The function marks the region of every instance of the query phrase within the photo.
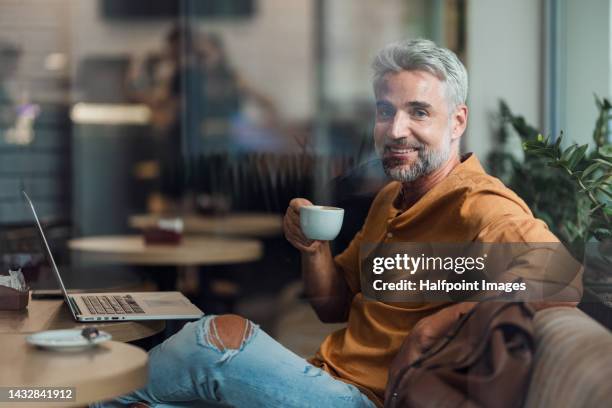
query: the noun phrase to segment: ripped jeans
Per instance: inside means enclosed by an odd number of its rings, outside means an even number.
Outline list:
[[[224,349],[217,346],[223,345],[211,315],[185,325],[183,329],[150,351],[149,358],[149,381],[145,388],[111,401],[91,405],[95,407],[124,407],[134,402],[143,401],[156,408],[169,407],[309,407],[372,408],[376,405],[354,386],[336,379],[292,352],[273,339],[253,323],[247,321],[242,338],[242,345],[237,349]]]

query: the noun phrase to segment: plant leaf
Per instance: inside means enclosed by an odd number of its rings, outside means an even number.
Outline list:
[[[585,155],[586,152],[588,148],[587,144],[581,146],[576,148],[571,155],[568,160],[568,167],[573,170],[576,166],[582,159]]]
[[[602,146],[598,149],[598,153],[602,156],[606,157],[607,158],[612,158],[612,144],[607,144]]]
[[[604,165],[612,168],[612,162],[603,159],[597,158],[593,159],[593,160]]]
[[[561,156],[560,159],[560,160],[565,162],[569,162],[569,159],[577,148],[578,146],[577,144],[573,144],[563,151]]]
[[[581,177],[586,179],[588,176],[590,174],[597,170],[600,166],[598,163],[592,163],[582,172]]]

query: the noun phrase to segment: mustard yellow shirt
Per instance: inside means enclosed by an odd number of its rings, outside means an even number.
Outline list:
[[[356,385],[378,405],[382,405],[389,367],[404,339],[419,320],[439,310],[443,305],[430,303],[414,304],[410,306],[389,304],[365,299],[360,289],[360,244],[380,242],[501,242],[558,242],[557,238],[551,233],[544,222],[535,218],[525,203],[498,179],[486,174],[475,155],[471,154],[466,157],[449,175],[406,211],[400,212],[393,204],[401,188],[400,182],[392,182],[383,188],[374,199],[363,227],[356,235],[346,250],[335,258],[335,262],[343,274],[353,295],[346,328],[334,332],[324,340],[315,356],[310,361],[341,380]]]

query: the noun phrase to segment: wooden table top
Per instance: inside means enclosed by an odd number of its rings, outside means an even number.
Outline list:
[[[24,407],[82,406],[89,403],[113,398],[143,387],[146,383],[148,374],[147,365],[148,357],[146,352],[139,348],[125,343],[110,341],[90,349],[79,351],[56,351],[41,349],[27,344],[24,335],[10,335],[0,334],[0,384],[5,387],[17,387],[21,389],[28,387],[74,387],[76,401],[53,403],[49,401],[33,403],[0,403],[0,407]]]
[[[237,236],[263,238],[277,236],[282,233],[282,216],[278,214],[260,213],[232,213],[225,215],[206,216],[198,215],[191,215],[179,216],[183,221],[185,234],[208,234],[230,236]],[[128,221],[130,227],[141,229],[156,225],[157,222],[162,216],[153,214],[132,215]]]
[[[89,323],[75,322],[67,306],[63,300],[31,300],[26,310],[18,311],[0,311],[0,336],[6,334],[29,334],[45,330],[66,329],[79,329],[90,326],[94,326],[111,334],[114,341],[129,342],[149,337],[162,331],[165,327],[165,321],[161,320],[144,321],[96,322]]]
[[[125,236],[96,236],[73,239],[68,242],[69,249],[87,254],[88,259],[101,262],[110,262],[137,265],[156,265],[179,266],[213,265],[251,262],[261,258],[263,251],[261,241],[249,239],[235,239],[198,236],[184,236],[180,245],[145,245],[143,237],[139,235],[127,235]]]

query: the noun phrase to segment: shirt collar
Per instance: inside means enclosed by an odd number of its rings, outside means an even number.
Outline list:
[[[486,173],[480,162],[474,153],[470,152],[465,154],[461,157],[461,161],[444,179],[437,184],[408,209],[402,213],[400,210],[393,205],[397,197],[401,192],[401,182],[395,182],[396,186],[395,191],[393,195],[393,199],[390,204],[389,218],[393,218],[409,212],[414,208],[422,205],[428,201],[433,197],[440,196],[448,190],[453,188],[456,184],[457,179],[460,179],[464,177],[468,174],[486,174]]]

